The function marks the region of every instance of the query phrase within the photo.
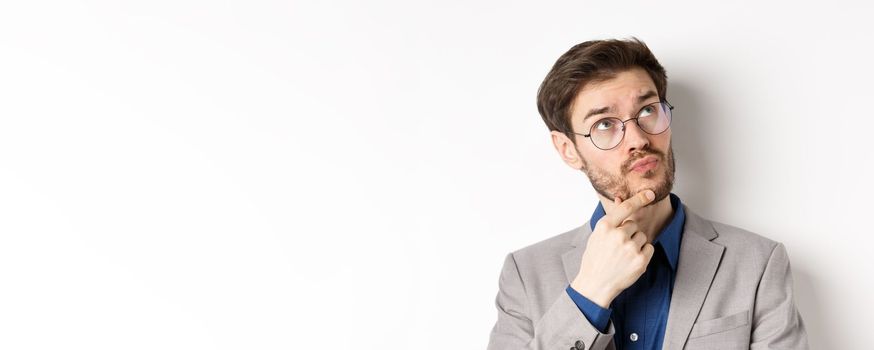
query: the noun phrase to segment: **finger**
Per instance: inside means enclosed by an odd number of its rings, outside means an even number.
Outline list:
[[[612,215],[608,215],[610,223],[617,227],[620,224],[632,214],[639,209],[651,202],[654,198],[654,193],[650,190],[645,190],[640,192],[626,200],[614,208]]]
[[[607,225],[608,227],[615,228],[618,226],[613,223],[613,221],[609,219],[609,216],[605,215],[607,217],[597,222],[596,226],[601,225]],[[617,196],[615,196],[613,200],[614,207],[618,207],[621,202],[621,197]]]
[[[643,246],[642,251],[646,259],[648,262],[652,257],[654,252],[654,248],[652,244],[648,243],[647,243]]]
[[[635,242],[636,246],[643,248],[647,243],[647,238],[645,234],[641,231],[637,231],[631,236],[631,240]]]
[[[634,233],[639,231],[639,228],[637,222],[633,220],[627,219],[629,220],[626,220],[619,226],[617,228],[624,232],[629,237],[633,235]]]

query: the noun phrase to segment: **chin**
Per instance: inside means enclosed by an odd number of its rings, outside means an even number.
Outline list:
[[[641,187],[641,191],[644,188],[654,187],[664,182],[666,176],[662,171],[661,173],[648,173],[642,174],[638,176],[633,176],[627,179],[629,183],[634,187]]]
[[[641,192],[648,189],[653,191],[656,195],[654,202],[658,201],[666,197],[672,191],[672,183],[667,185],[664,175],[660,175],[654,178],[642,179],[635,181],[630,181],[631,195]]]

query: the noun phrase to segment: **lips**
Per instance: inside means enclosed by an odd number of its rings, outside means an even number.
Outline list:
[[[646,171],[656,166],[658,161],[658,158],[654,156],[647,156],[633,163],[630,168],[631,170],[642,171]]]

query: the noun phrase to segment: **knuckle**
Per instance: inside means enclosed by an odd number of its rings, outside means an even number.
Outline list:
[[[616,230],[617,232],[621,232],[623,236],[631,237],[631,234],[635,232],[630,230],[629,231],[628,226],[623,226],[621,227],[617,227]]]
[[[647,257],[651,257],[654,251],[654,246],[653,248],[652,244],[647,243],[644,247],[644,251]]]
[[[648,260],[646,256],[639,249],[636,253],[635,260],[636,258],[636,264],[639,266],[646,267],[647,263],[648,265]]]

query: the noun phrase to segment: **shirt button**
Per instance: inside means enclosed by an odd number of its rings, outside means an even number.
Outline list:
[[[631,333],[629,337],[632,342],[636,342],[639,338],[637,333]]]
[[[584,350],[585,348],[585,343],[580,340],[577,340],[574,345],[575,345],[575,347],[570,349]]]

